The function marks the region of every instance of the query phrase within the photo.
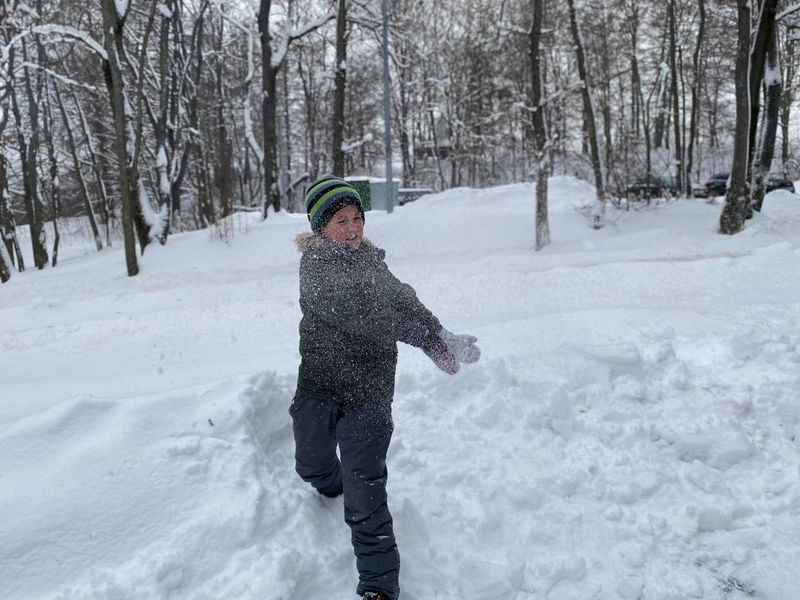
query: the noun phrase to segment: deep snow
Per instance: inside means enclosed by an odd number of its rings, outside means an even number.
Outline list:
[[[685,598],[786,600],[797,596],[795,576],[800,564],[800,196],[774,191],[743,233],[730,237],[715,233],[721,206],[682,200],[648,210],[610,211],[610,226],[595,232],[575,208],[592,200],[592,188],[572,178],[551,180],[551,246],[538,253],[532,251],[534,187],[521,184],[485,190],[458,189],[426,197],[388,214],[368,213],[365,234],[387,252],[387,263],[453,331],[477,334],[484,357],[452,378],[440,373],[421,352],[401,345],[394,410],[395,434],[389,457],[389,493],[401,555],[403,598],[664,600]],[[228,244],[203,231],[173,236],[165,247],[149,246],[137,278],[125,278],[121,248],[92,253],[89,239],[65,239],[58,268],[19,274],[0,288],[0,538],[0,595],[5,599],[204,599],[317,600],[352,597],[357,577],[340,500],[321,499],[294,475],[289,415],[297,364],[297,252],[291,240],[308,226],[303,215],[276,214],[263,223],[250,214],[234,218]]]

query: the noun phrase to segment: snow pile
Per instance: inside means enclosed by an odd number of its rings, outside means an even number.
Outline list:
[[[449,329],[479,335],[484,357],[452,378],[438,372],[420,352],[402,345],[394,408],[395,434],[389,456],[389,492],[403,564],[403,598],[668,600],[681,598],[786,600],[795,596],[800,510],[800,202],[795,195],[775,191],[743,234],[727,238],[714,233],[720,207],[692,201],[673,202],[653,210],[611,211],[611,226],[595,232],[576,208],[592,201],[592,188],[571,178],[554,178],[551,187],[553,245],[533,253],[533,187],[523,184],[487,190],[454,189],[366,219],[367,236],[384,248],[394,273],[409,282]],[[65,244],[60,268],[18,275],[0,290],[0,484],[0,579],[6,599],[316,599],[353,597],[356,574],[341,502],[319,497],[294,475],[289,407],[297,364],[297,254],[291,239],[308,225],[304,216],[277,214],[265,222],[245,215],[227,245],[205,232],[173,236],[165,247],[148,247],[139,277],[127,279],[120,248],[83,256],[82,244]]]

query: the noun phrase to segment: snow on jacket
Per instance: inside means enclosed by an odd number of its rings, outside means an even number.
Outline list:
[[[300,265],[300,304],[303,315],[299,326],[301,363],[298,378],[300,392],[317,397],[331,397],[343,403],[387,402],[393,397],[398,341],[422,348],[428,348],[434,343],[441,328],[439,321],[418,299],[413,288],[397,279],[389,270],[384,260],[385,252],[365,239],[356,251],[316,234],[300,234],[295,241],[302,254]]]

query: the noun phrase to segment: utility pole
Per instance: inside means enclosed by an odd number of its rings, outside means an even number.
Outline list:
[[[382,0],[382,10],[383,32],[382,38],[383,48],[383,92],[384,114],[384,138],[386,162],[385,166],[387,210],[387,213],[392,213],[394,205],[394,196],[392,166],[391,112],[391,92],[389,66],[388,41],[388,19],[387,0]]]

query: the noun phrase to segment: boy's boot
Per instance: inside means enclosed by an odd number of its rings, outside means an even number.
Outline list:
[[[330,491],[325,491],[317,490],[318,493],[329,498],[335,498],[342,495],[343,489],[341,485],[336,488]]]

